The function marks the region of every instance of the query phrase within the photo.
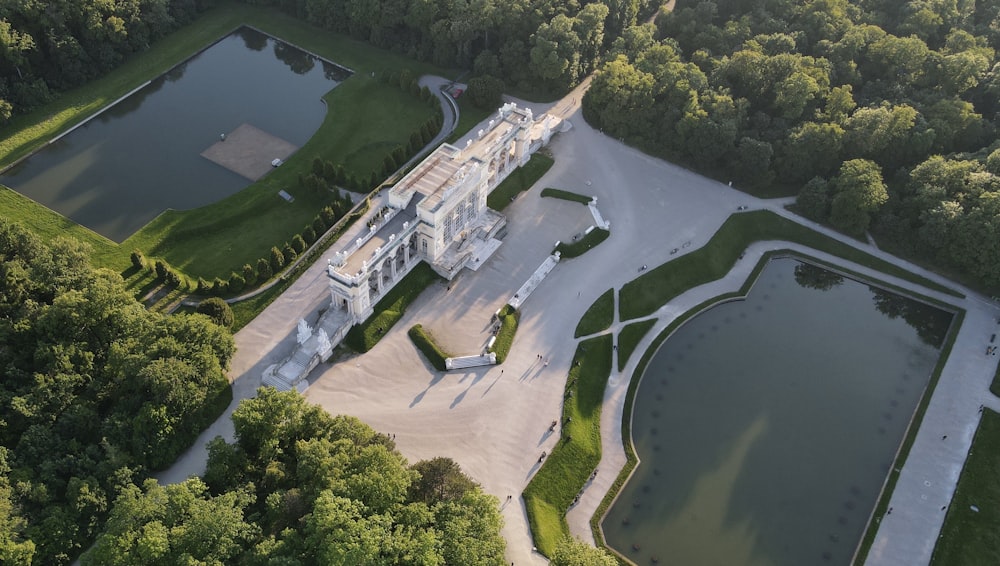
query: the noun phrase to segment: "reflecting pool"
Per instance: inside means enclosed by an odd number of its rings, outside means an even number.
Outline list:
[[[952,314],[787,257],[769,261],[746,300],[721,304],[691,319],[663,344],[650,363],[637,390],[631,431],[641,464],[602,523],[609,544],[638,564],[660,563],[699,566],[849,564],[895,454],[937,360]]]
[[[187,210],[215,202],[246,187],[250,181],[202,157],[200,153],[245,122],[299,147],[321,126],[326,110],[321,97],[351,74],[347,70],[317,58],[293,46],[249,28],[239,29],[1,175],[1,183],[115,241],[122,241],[167,208]]]

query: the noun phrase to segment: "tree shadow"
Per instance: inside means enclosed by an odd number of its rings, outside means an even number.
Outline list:
[[[429,390],[444,378],[444,374],[439,372],[434,375],[434,376],[430,381],[425,389],[416,395],[409,405],[409,408],[412,408],[421,402],[424,397]]]

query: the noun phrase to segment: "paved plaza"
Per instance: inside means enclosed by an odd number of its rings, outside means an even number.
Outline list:
[[[202,152],[201,156],[251,181],[255,181],[267,174],[273,167],[272,162],[276,159],[284,161],[299,148],[293,144],[248,124],[244,123]]]
[[[533,548],[524,508],[518,496],[537,469],[539,454],[552,451],[558,435],[548,432],[549,423],[560,415],[565,381],[576,344],[572,334],[582,314],[598,296],[635,278],[641,265],[652,267],[675,258],[672,248],[686,254],[701,247],[738,207],[765,208],[801,221],[783,209],[790,199],[763,201],[630,148],[586,125],[579,110],[580,88],[556,104],[553,111],[571,120],[574,129],[556,136],[550,146],[556,163],[536,186],[507,206],[508,232],[501,247],[476,272],[465,270],[450,284],[434,284],[411,305],[403,319],[370,352],[318,367],[310,376],[306,398],[334,413],[355,415],[382,433],[394,434],[398,448],[411,463],[440,455],[452,458],[502,504],[509,560],[518,565],[547,563]],[[969,311],[894,495],[892,521],[884,520],[868,565],[926,564],[961,466],[978,422],[980,403],[1000,409],[1000,402],[987,391],[997,360],[982,353],[996,327],[997,305],[970,294],[968,299],[942,298]],[[581,257],[561,261],[521,307],[521,322],[511,351],[504,365],[438,373],[422,358],[405,332],[420,322],[451,354],[478,354],[489,337],[490,318],[532,274],[560,239],[566,241],[594,222],[586,208],[576,203],[539,196],[545,186],[598,197],[601,214],[610,222],[611,237]],[[264,368],[288,355],[294,347],[297,321],[303,317],[312,324],[329,300],[323,257],[236,337],[238,350],[232,364],[235,402],[254,393]],[[639,354],[635,354],[624,372],[611,374],[602,419],[603,458],[598,476],[568,516],[573,535],[592,541],[588,520],[625,461],[620,438],[623,397]],[[673,318],[710,297],[739,288],[760,256],[769,249],[792,247],[779,241],[754,243],[727,277],[687,292],[656,313],[657,324],[640,345],[640,352]],[[206,442],[218,434],[232,438],[232,424],[227,413],[200,437],[196,445],[158,479],[171,483],[204,471]],[[807,222],[811,226],[937,281],[941,278]],[[912,285],[880,274],[876,277],[906,288]],[[537,116],[552,106],[529,104]],[[847,264],[849,269],[868,274],[867,269]]]

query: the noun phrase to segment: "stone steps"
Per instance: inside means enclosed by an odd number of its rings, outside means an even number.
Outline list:
[[[496,357],[493,352],[483,356],[468,356],[449,358],[446,359],[446,367],[450,370],[461,369],[491,365],[496,365]]]

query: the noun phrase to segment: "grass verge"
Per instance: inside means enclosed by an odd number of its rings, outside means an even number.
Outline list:
[[[547,197],[554,198],[576,202],[586,205],[592,201],[593,197],[589,197],[584,195],[564,190],[552,188],[545,188],[540,192],[541,197]]]
[[[508,303],[500,310],[498,315],[501,325],[493,345],[489,351],[496,354],[497,365],[503,363],[511,348],[519,322],[520,313],[510,305]]]
[[[618,371],[622,371],[639,342],[655,324],[656,319],[649,319],[625,325],[620,331],[618,335]]]
[[[534,153],[527,163],[514,171],[490,193],[487,199],[487,205],[494,210],[501,211],[515,199],[518,194],[529,189],[553,165],[554,161],[551,157],[540,153]]]
[[[600,417],[606,383],[611,371],[612,341],[609,334],[579,342],[567,380],[566,395],[562,416],[561,439],[523,492],[529,523],[536,547],[543,555],[550,556],[560,541],[570,535],[565,513],[586,484],[599,463],[601,456]]]
[[[995,503],[1000,500],[1000,484],[995,475],[1000,467],[1000,414],[988,409],[984,409],[981,421],[973,441],[971,450],[962,471],[930,562],[931,566],[961,565],[966,566],[992,566],[1000,563],[1000,509]]]
[[[434,340],[432,335],[418,323],[409,329],[408,335],[418,350],[422,352],[426,359],[430,362],[433,367],[439,371],[446,371],[447,369],[445,362],[446,358],[453,357],[441,349]]]
[[[608,329],[613,322],[614,310],[614,293],[613,289],[609,289],[594,302],[582,316],[575,329],[574,338],[577,338],[599,332]]]
[[[562,258],[573,258],[579,256],[600,244],[610,235],[610,231],[600,228],[594,228],[588,232],[581,238],[574,242],[568,244],[561,241],[554,251],[559,251]]]
[[[706,245],[699,249],[657,267],[624,285],[619,294],[620,319],[624,321],[651,314],[675,297],[688,289],[720,278],[729,271],[749,244],[757,241],[772,240],[790,241],[822,251],[928,288],[962,298],[959,293],[883,260],[765,210],[731,215]]]
[[[990,391],[996,396],[1000,397],[1000,366],[998,366],[993,379],[990,387]]]
[[[441,279],[427,263],[421,261],[375,305],[373,314],[363,322],[351,328],[346,335],[344,342],[353,349],[359,352],[367,352],[401,319],[406,309],[430,284]]]

